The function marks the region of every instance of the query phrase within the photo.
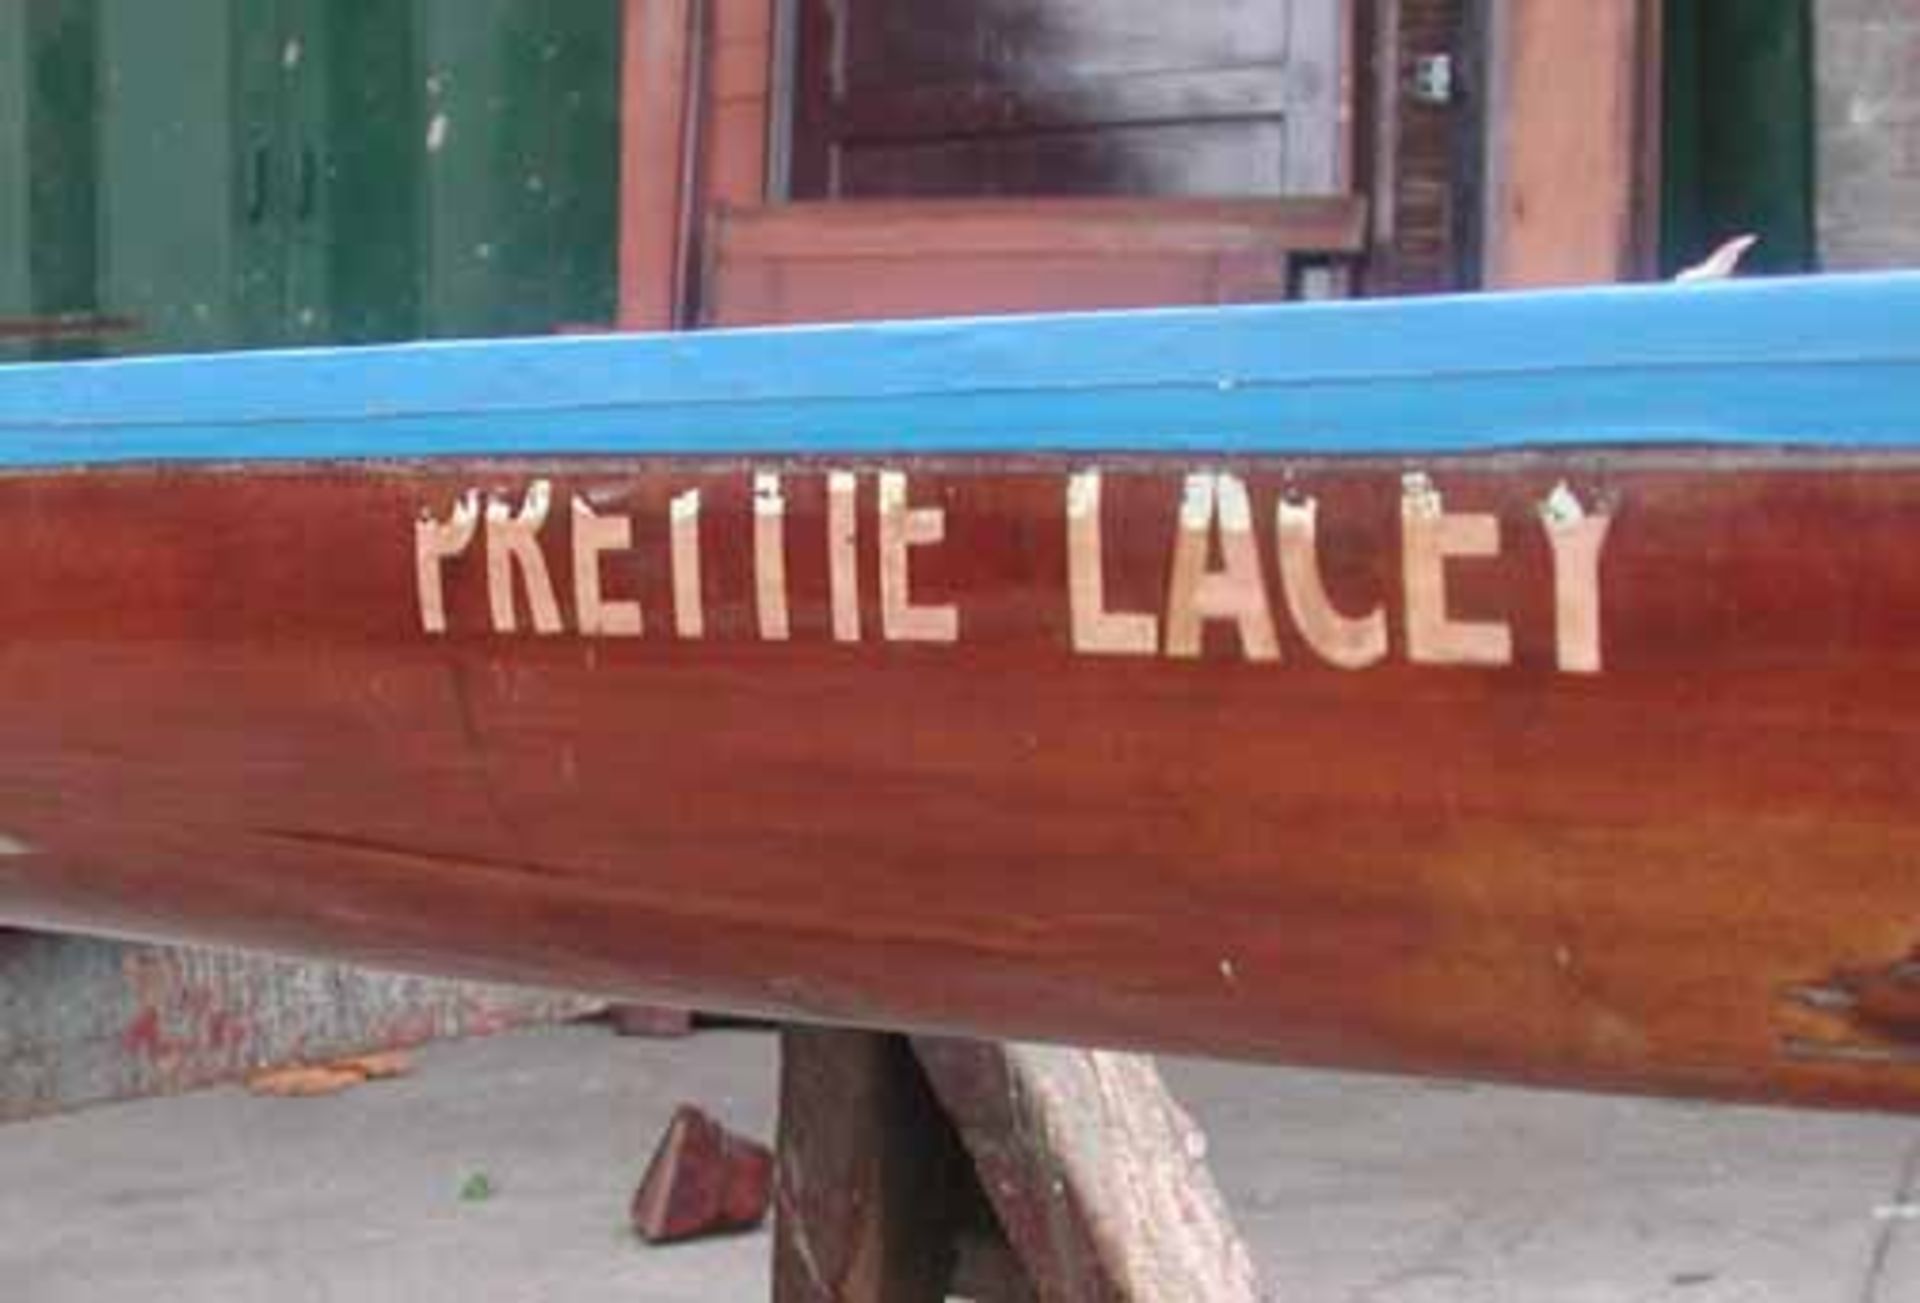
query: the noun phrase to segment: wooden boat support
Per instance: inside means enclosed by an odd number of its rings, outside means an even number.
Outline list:
[[[1920,1104],[1920,826],[1912,799],[1920,752],[1920,277],[1739,285],[31,366],[0,371],[0,502],[8,559],[0,590],[0,913],[17,922],[232,943],[697,1004],[895,1027],[1623,1088],[1895,1106]]]

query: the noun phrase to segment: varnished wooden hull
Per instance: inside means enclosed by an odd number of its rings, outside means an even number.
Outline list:
[[[0,910],[14,920],[271,947],[806,1017],[1608,1087],[1904,1106],[1920,1103],[1920,1004],[1902,964],[1920,941],[1920,458],[1898,438],[1901,400],[1920,418],[1911,327],[1897,316],[1881,358],[1905,399],[1847,403],[1860,443],[1778,437],[1703,447],[1410,447],[1402,452],[1271,447],[1031,451],[801,446],[725,453],[536,445],[522,458],[463,451],[390,459],[24,458],[0,483],[9,562],[0,590]],[[52,373],[0,375],[0,419],[57,441],[61,424],[24,410]],[[699,578],[690,590],[674,527],[693,511]],[[581,538],[596,538],[597,595],[580,588]],[[1200,536],[1199,570],[1182,581],[1183,528]],[[1756,428],[1785,401],[1757,380]],[[1588,570],[1558,530],[1588,528]]]

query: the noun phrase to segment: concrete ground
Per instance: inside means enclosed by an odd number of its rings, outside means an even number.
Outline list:
[[[674,1104],[695,1099],[741,1130],[769,1136],[774,1113],[774,1042],[764,1033],[719,1030],[680,1043],[620,1040],[595,1027],[562,1027],[431,1049],[413,1077],[319,1100],[258,1099],[230,1089],[0,1128],[0,1298],[10,1303],[250,1302],[483,1303],[494,1300],[685,1303],[765,1299],[768,1240],[763,1234],[664,1250],[639,1245],[625,1228],[625,1203]],[[1209,1131],[1216,1170],[1276,1298],[1344,1303],[1568,1303],[1677,1299],[1683,1303],[1887,1303],[1920,1298],[1920,1126],[1896,1119],[1665,1104],[1172,1061],[1167,1075]],[[494,1188],[486,1200],[462,1199],[462,1188],[483,1173]]]

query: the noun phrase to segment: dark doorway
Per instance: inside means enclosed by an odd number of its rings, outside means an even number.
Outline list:
[[[897,0],[791,0],[799,9],[790,198],[1136,194],[1224,196],[1334,193],[1351,188],[1341,110],[1347,43],[1343,0],[990,0],[902,4]]]
[[[1743,234],[1757,235],[1760,241],[1743,264],[1743,270],[1780,273],[1812,270],[1815,264],[1811,15],[1808,0],[1668,0],[1665,13],[1662,265],[1667,275],[1698,261],[1724,240]]]

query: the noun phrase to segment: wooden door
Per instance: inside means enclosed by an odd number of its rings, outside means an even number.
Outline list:
[[[1803,273],[1815,268],[1814,179],[1813,26],[1809,0],[1670,0],[1663,8],[1663,106],[1660,271],[1668,276],[1703,259],[1727,239],[1746,233],[1761,237],[1742,263],[1742,272]]]
[[[96,254],[92,197],[94,162],[92,48],[94,16],[89,0],[38,0],[31,4],[0,4],[0,324],[0,361],[86,355],[94,349],[91,337],[41,334],[56,317],[92,313]]]
[[[30,65],[27,14],[23,7],[0,8],[0,318],[26,318],[34,312],[30,259],[31,217],[28,197],[30,181],[28,71]],[[27,345],[0,340],[0,362],[28,356]]]
[[[972,3],[885,0],[798,0],[801,16],[791,154],[791,198],[1105,194],[1262,195],[1329,193],[1348,188],[1340,108],[1345,50],[1343,0],[986,0]]]
[[[616,0],[545,5],[499,0],[101,0],[99,56],[101,303],[138,319],[140,330],[114,343],[127,352],[362,342],[432,335],[539,333],[568,322],[609,320],[613,304],[613,212],[616,172]],[[7,91],[0,87],[0,150],[5,148]]]

